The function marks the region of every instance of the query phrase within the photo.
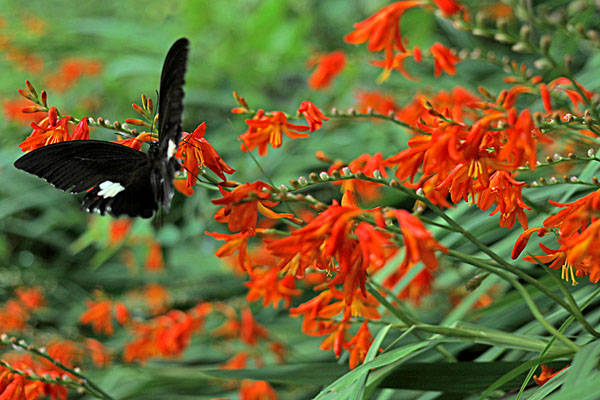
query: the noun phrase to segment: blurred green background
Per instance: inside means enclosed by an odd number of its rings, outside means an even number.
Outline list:
[[[402,149],[408,135],[387,123],[332,121],[308,139],[292,141],[284,139],[284,146],[259,160],[268,178],[239,147],[238,136],[245,131],[244,116],[231,115],[233,90],[244,96],[253,109],[277,110],[293,114],[303,100],[310,100],[325,111],[333,107],[343,110],[355,106],[357,89],[377,89],[392,94],[400,106],[408,103],[416,91],[449,89],[458,83],[475,92],[476,84],[498,89],[502,72],[498,67],[467,61],[460,65],[461,78],[434,79],[430,64],[417,82],[408,81],[395,73],[382,89],[375,82],[380,70],[368,64],[373,57],[362,47],[345,44],[342,38],[352,30],[352,25],[389,3],[384,1],[285,1],[279,0],[175,1],[94,0],[81,2],[0,0],[0,57],[0,101],[5,105],[19,98],[17,91],[28,78],[38,90],[48,89],[49,104],[58,107],[64,115],[102,117],[112,121],[138,117],[131,107],[144,93],[155,99],[161,66],[169,46],[179,37],[188,37],[192,45],[186,80],[184,130],[191,131],[204,120],[208,125],[206,137],[226,161],[238,171],[231,178],[241,182],[272,179],[277,184],[310,172],[328,168],[314,157],[315,150],[325,150],[331,157],[350,161],[361,154],[382,151],[386,157]],[[124,266],[118,248],[107,246],[109,217],[90,216],[79,210],[81,198],[58,191],[41,181],[13,168],[12,163],[21,153],[17,146],[31,131],[27,124],[4,116],[0,123],[0,297],[9,298],[17,286],[40,286],[48,299],[48,307],[30,323],[35,330],[23,333],[40,346],[52,337],[73,338],[92,335],[90,328],[76,323],[96,288],[117,299],[129,291],[149,283],[160,283],[170,289],[173,308],[186,309],[202,301],[226,300],[238,307],[246,302],[244,280],[213,255],[221,244],[203,233],[226,230],[212,219],[216,208],[210,201],[218,193],[199,187],[191,198],[176,193],[170,214],[159,221],[134,221],[133,234],[153,236],[162,246],[166,266],[163,272],[151,273],[140,267],[132,271]],[[225,362],[238,349],[209,336],[196,335],[181,361],[153,361],[143,367],[129,365],[109,367],[106,371],[89,372],[101,387],[118,398],[206,398],[235,395],[198,370]],[[346,369],[347,361],[344,356],[337,367],[331,352],[317,350],[322,338],[311,338],[300,333],[300,320],[286,317],[288,311],[251,305],[257,319],[288,347],[289,363],[324,361],[323,380],[329,380]],[[423,49],[441,39],[449,46],[470,47],[474,40],[428,12],[414,9],[403,21],[403,33]],[[328,90],[309,91],[307,60],[314,54],[338,49],[348,51],[348,66]],[[66,59],[95,60],[101,65],[100,74],[82,77],[64,91],[51,89],[53,76]],[[311,398],[323,382],[310,386],[306,379],[296,386],[277,387],[283,398],[298,399]],[[122,329],[114,337],[102,339],[110,347],[119,348],[131,337]],[[339,197],[339,188],[327,186],[314,194],[325,202]],[[429,304],[429,312],[437,315],[449,310],[443,299]],[[112,140],[116,137],[110,130],[94,129],[91,137]],[[133,253],[139,267],[146,256],[143,248]],[[208,320],[207,332],[223,322]]]

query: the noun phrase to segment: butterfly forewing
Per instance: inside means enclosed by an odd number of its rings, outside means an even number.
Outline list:
[[[150,185],[150,162],[145,153],[116,143],[94,140],[83,140],[62,142],[42,147],[26,154],[15,162],[15,167],[44,179],[59,189],[76,193],[87,191],[83,206],[89,211],[100,211],[103,215],[106,211],[115,216],[123,214],[149,217],[147,208],[157,209],[156,203],[153,198]],[[135,208],[141,206],[141,211],[136,213]],[[127,199],[127,206],[121,204]],[[144,194],[143,187],[148,187]]]
[[[131,217],[141,216],[148,219],[161,206],[165,211],[169,209],[174,190],[173,180],[175,172],[180,168],[179,162],[173,157],[182,132],[183,88],[189,44],[188,39],[182,38],[175,42],[167,54],[161,75],[159,105],[159,144],[151,144],[148,154],[116,143],[93,140],[67,141],[46,146],[27,153],[15,162],[15,167],[26,171],[46,180],[57,188],[74,193],[86,192],[82,207],[91,212],[109,213],[114,216],[127,215]]]
[[[166,159],[171,157],[180,139],[182,130],[183,101],[184,95],[183,87],[189,48],[189,41],[185,38],[181,38],[174,43],[166,56],[161,75],[159,98],[159,153],[162,159]]]

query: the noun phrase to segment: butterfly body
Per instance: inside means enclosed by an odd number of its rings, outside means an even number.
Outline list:
[[[180,169],[180,165],[174,154],[182,133],[183,89],[189,42],[186,38],[177,40],[168,52],[161,76],[159,100],[159,141],[151,143],[147,153],[116,143],[94,140],[74,140],[48,145],[29,152],[15,162],[15,167],[44,179],[59,189],[73,193],[87,192],[83,200],[82,208],[90,212],[108,213],[116,217],[123,215],[134,217],[150,218],[159,207],[168,213],[174,192],[173,178],[176,172]]]

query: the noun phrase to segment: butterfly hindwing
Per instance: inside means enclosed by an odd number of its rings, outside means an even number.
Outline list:
[[[174,43],[166,56],[161,75],[159,98],[159,156],[165,160],[172,157],[181,136],[182,128],[183,103],[184,93],[183,87],[189,48],[189,41],[185,38],[181,38]]]
[[[113,216],[123,215],[149,217],[157,207],[150,181],[150,162],[145,153],[116,143],[94,140],[75,140],[48,145],[27,153],[15,162],[15,167],[44,179],[59,189],[73,193],[87,191],[83,207],[91,211],[109,212]],[[136,207],[141,208],[137,212]]]

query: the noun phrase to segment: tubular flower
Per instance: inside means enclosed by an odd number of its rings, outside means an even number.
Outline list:
[[[15,99],[10,99],[4,100],[2,104],[4,116],[8,120],[29,126],[31,122],[38,123],[44,118],[42,111],[31,112],[31,102],[28,100],[21,97]]]
[[[462,5],[460,5],[457,1],[453,0],[433,0],[436,5],[441,12],[447,17],[455,14],[461,10],[462,10]]]
[[[438,78],[441,74],[443,70],[450,75],[455,75],[456,71],[455,64],[462,60],[454,54],[450,49],[446,48],[442,43],[436,43],[431,46],[430,50],[434,59],[434,75]]]
[[[389,77],[392,69],[398,70],[406,79],[410,80],[417,81],[418,79],[407,72],[404,66],[404,61],[412,55],[416,62],[420,62],[421,53],[419,48],[416,47],[412,50],[408,50],[404,52],[395,54],[392,59],[389,59],[372,61],[371,64],[378,67],[384,68],[384,70],[377,80],[377,83],[381,83],[386,81]]]
[[[25,378],[21,375],[12,372],[6,368],[1,367],[0,372],[0,399],[5,400],[27,400],[25,382]]]
[[[284,300],[284,307],[289,308],[292,298],[300,295],[302,291],[296,288],[294,277],[290,275],[286,275],[280,278],[278,269],[270,267],[265,268],[257,267],[249,270],[250,281],[244,284],[249,290],[246,299],[250,302],[263,298],[263,306],[268,306],[271,302],[276,309],[280,300]]]
[[[197,313],[197,309],[195,308],[187,312],[183,312],[178,310],[174,310],[146,322],[133,325],[133,330],[136,336],[134,340],[126,345],[124,351],[123,358],[125,362],[141,361],[145,361],[151,358],[162,357],[177,357],[186,349],[189,344],[192,334],[198,331],[202,326],[204,315]]]
[[[316,90],[325,89],[330,86],[332,81],[344,68],[346,64],[346,54],[342,51],[339,50],[318,56],[315,60],[309,60],[309,65],[317,64],[317,67],[310,77],[308,83],[310,88]]]
[[[343,346],[350,352],[349,367],[351,369],[355,368],[358,364],[363,362],[368,352],[371,345],[373,339],[368,327],[367,321],[364,321],[356,335]]]
[[[327,321],[319,319],[319,315],[322,310],[329,305],[334,298],[332,290],[326,289],[310,300],[296,307],[289,310],[292,317],[303,315],[302,332],[308,335],[314,336],[318,336],[329,332],[331,323]]]
[[[358,102],[357,108],[360,113],[367,113],[371,111],[384,115],[394,114],[401,109],[396,103],[393,97],[375,90],[371,91],[362,90],[357,92],[356,96],[355,96]]]
[[[68,128],[70,117],[69,115],[58,120],[58,110],[52,106],[48,112],[48,116],[42,120],[39,124],[31,123],[33,130],[29,137],[22,142],[19,146],[23,152],[27,152],[51,144],[71,140],[71,137]]]
[[[148,132],[143,132],[133,138],[124,139],[113,141],[112,142],[120,144],[137,150],[141,150],[142,143],[148,141],[153,141],[158,140],[152,136],[152,133]]]
[[[92,360],[95,366],[100,368],[105,367],[109,364],[111,360],[111,356],[106,347],[100,342],[96,340],[88,337],[85,341],[85,345],[86,349],[89,353]]]
[[[585,104],[586,101],[590,101],[594,95],[594,92],[592,92],[583,87],[582,85],[575,81],[565,77],[561,77],[554,80],[548,84],[548,88],[564,92],[576,108],[578,108],[578,104]],[[579,92],[583,93],[586,99]]]
[[[527,229],[528,226],[527,219],[524,209],[532,209],[526,205],[521,195],[521,191],[525,183],[516,181],[509,172],[497,171],[490,178],[489,186],[481,192],[478,201],[478,207],[482,210],[487,210],[493,203],[497,204],[496,208],[490,215],[500,212],[500,219],[499,224],[503,227],[512,228],[517,218],[523,229]]]
[[[329,283],[329,288],[342,283],[346,304],[352,304],[357,287],[366,295],[365,282],[369,268],[375,270],[382,267],[385,263],[394,253],[395,249],[389,241],[389,236],[376,230],[369,224],[365,222],[357,223],[354,219],[367,212],[352,205],[340,205],[335,203],[302,228],[294,231],[290,236],[267,243],[267,247],[273,255],[281,258],[280,269],[286,273],[301,279],[305,277],[306,269],[312,268],[336,273],[334,278]],[[343,199],[343,204],[347,202],[350,192],[346,192]],[[351,237],[354,233],[358,240]],[[338,262],[336,266],[334,260]]]
[[[230,174],[236,171],[225,163],[216,151],[204,137],[206,129],[206,123],[202,122],[192,133],[183,132],[181,140],[175,156],[183,161],[183,167],[187,172],[186,186],[191,189],[196,183],[199,172],[199,168],[206,166],[224,181],[226,181],[225,173]]]
[[[269,201],[271,186],[261,181],[258,181],[251,184],[247,183],[236,187],[232,192],[228,192],[220,188],[223,197],[219,199],[213,200],[213,204],[225,206],[215,214],[215,220],[228,224],[228,229],[232,232],[250,232],[254,234],[256,228],[257,214],[259,212],[264,216],[271,219],[288,218],[293,218],[293,214],[287,213],[276,213],[266,207],[276,206],[278,202]]]
[[[112,303],[110,300],[96,301],[90,301],[87,301],[88,310],[80,315],[80,322],[85,325],[90,323],[95,333],[103,333],[111,337],[114,331],[112,323]]]
[[[360,171],[370,178],[377,171],[384,177],[388,177],[383,158],[381,153],[377,153],[372,156],[368,154],[363,154],[351,162],[346,166],[355,174]],[[383,184],[363,180],[353,179],[348,180],[344,180],[336,184],[341,186],[342,193],[346,193],[346,191],[350,191],[359,195],[366,201],[371,201],[377,199],[380,193],[379,189]],[[340,170],[345,166],[339,162],[333,164],[327,172],[331,174],[335,170]]]
[[[399,268],[404,270],[420,261],[428,268],[434,270],[438,265],[438,261],[434,253],[437,250],[446,253],[447,249],[435,240],[417,217],[404,210],[391,210],[387,216],[396,218],[399,224],[404,242],[405,252],[405,257]]]
[[[232,256],[237,250],[238,254],[238,264],[245,272],[248,268],[247,247],[249,238],[254,235],[252,231],[246,231],[233,234],[230,235],[213,232],[204,232],[218,240],[223,240],[227,242],[217,250],[215,254],[219,258]]]
[[[541,370],[542,370],[539,377],[535,374],[533,378],[536,383],[538,386],[542,386],[546,383],[556,375],[558,374],[569,367],[569,364],[565,367],[558,371],[557,371],[553,368],[549,367],[545,365],[541,365]]]
[[[421,5],[421,1],[399,1],[385,7],[365,20],[354,24],[355,30],[345,37],[346,42],[354,44],[360,44],[368,41],[368,50],[374,52],[385,51],[385,58],[391,63],[394,50],[402,52],[406,52],[402,39],[399,26],[400,20],[407,10]]]
[[[101,72],[102,68],[101,64],[95,60],[80,59],[72,58],[63,61],[60,66],[57,72],[49,76],[46,83],[48,87],[58,92],[62,92],[69,88],[79,80],[82,76],[93,76],[97,75]]]
[[[555,215],[547,218],[544,222],[544,228],[539,228],[542,232],[550,230],[557,230],[560,248],[556,250],[551,249],[540,243],[539,245],[546,254],[528,256],[523,260],[535,263],[551,263],[550,268],[556,269],[561,268],[563,279],[570,280],[575,284],[575,275],[580,277],[589,276],[590,281],[597,283],[600,279],[600,220],[597,216],[597,211],[600,206],[600,190],[599,190],[571,203],[564,204],[550,201],[553,206],[566,207]]]
[[[301,133],[310,129],[307,126],[297,125],[289,123],[285,114],[281,112],[277,111],[272,112],[270,116],[265,114],[263,110],[259,110],[255,116],[251,119],[246,120],[249,129],[241,135],[240,139],[243,143],[240,149],[245,152],[251,151],[258,146],[258,152],[261,156],[267,154],[267,147],[269,142],[273,148],[279,148],[282,143],[282,137],[283,133],[293,139],[308,137],[310,135]]]
[[[329,120],[329,118],[323,115],[321,111],[311,102],[307,101],[303,101],[301,105],[298,109],[298,113],[304,116],[309,126],[310,133],[321,128],[323,121]]]
[[[243,380],[240,389],[239,394],[240,400],[277,400],[278,398],[277,394],[274,389],[270,386],[268,382],[264,381],[257,381]]]

